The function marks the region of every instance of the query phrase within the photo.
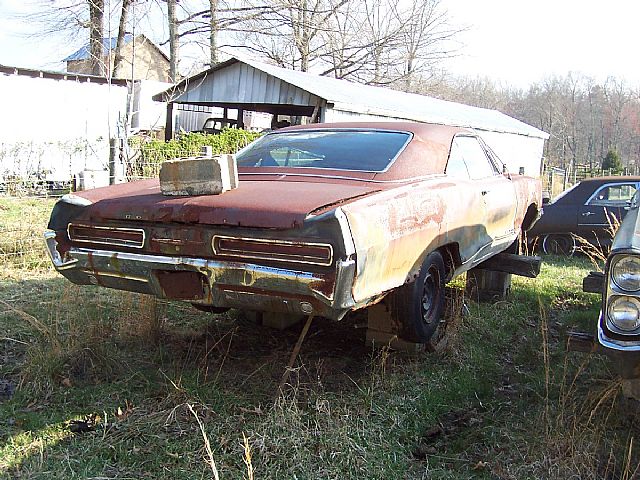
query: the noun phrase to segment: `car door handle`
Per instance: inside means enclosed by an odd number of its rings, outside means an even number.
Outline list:
[[[583,213],[582,214],[583,217],[587,217],[596,214],[593,212],[588,211]]]

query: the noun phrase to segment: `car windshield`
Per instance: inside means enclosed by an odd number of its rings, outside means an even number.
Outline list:
[[[398,155],[410,139],[410,134],[405,132],[365,130],[336,130],[312,131],[300,131],[276,133],[266,135],[239,152],[236,157],[238,166],[253,167],[317,168],[377,172],[384,171]]]

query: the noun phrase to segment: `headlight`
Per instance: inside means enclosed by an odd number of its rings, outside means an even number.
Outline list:
[[[625,256],[615,262],[611,271],[611,276],[614,283],[623,290],[633,292],[640,290],[640,257],[634,256]]]
[[[640,302],[637,298],[624,296],[613,296],[610,301],[607,310],[609,320],[614,327],[622,332],[632,332],[640,327]]]

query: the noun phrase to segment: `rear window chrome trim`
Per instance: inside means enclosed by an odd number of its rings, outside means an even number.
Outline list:
[[[368,183],[381,184],[413,183],[434,178],[443,178],[447,176],[443,173],[433,173],[414,177],[390,180],[384,180],[364,178],[314,173],[284,172],[256,172],[238,171],[239,175],[253,176],[296,177],[319,178],[342,180],[357,181]],[[244,168],[252,168],[250,167],[241,167]]]
[[[384,133],[395,133],[407,135],[407,139],[404,143],[398,150],[394,157],[390,160],[384,169],[380,170],[340,169],[342,168],[323,168],[310,166],[290,167],[267,167],[276,169],[280,168],[303,169],[332,170],[339,171],[378,174],[386,173],[393,165],[397,159],[404,151],[414,137],[414,133],[406,130],[378,129],[356,128],[332,128],[330,129],[305,129],[285,131],[271,132],[258,139],[236,153],[236,157],[244,152],[244,151],[262,140],[271,136],[288,134],[301,133],[345,132]],[[264,168],[262,167],[250,167],[238,165],[238,168]]]
[[[146,240],[146,233],[144,229],[119,227],[101,226],[85,224],[70,223],[67,227],[67,235],[71,242],[84,243],[107,245],[133,248],[140,249],[144,248]],[[142,237],[141,242],[135,244],[131,244],[114,241],[101,240],[97,239],[93,240],[92,239],[76,238],[72,237],[71,232],[71,227],[87,228],[100,230],[115,231],[134,233],[140,233]]]
[[[212,249],[214,254],[225,257],[244,258],[255,260],[263,260],[283,262],[297,264],[301,264],[325,266],[330,266],[333,264],[334,256],[333,246],[328,243],[301,242],[282,240],[261,239],[248,237],[240,237],[221,235],[214,235],[211,240]],[[326,261],[315,261],[293,258],[279,257],[276,255],[249,253],[239,253],[220,251],[217,247],[217,240],[233,240],[258,243],[263,244],[295,246],[296,245],[327,248],[329,255]]]

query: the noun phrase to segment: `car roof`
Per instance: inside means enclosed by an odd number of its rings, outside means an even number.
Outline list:
[[[595,177],[587,178],[581,181],[581,183],[596,183],[619,182],[640,182],[640,176],[625,176],[621,175],[619,176],[609,176]]]

